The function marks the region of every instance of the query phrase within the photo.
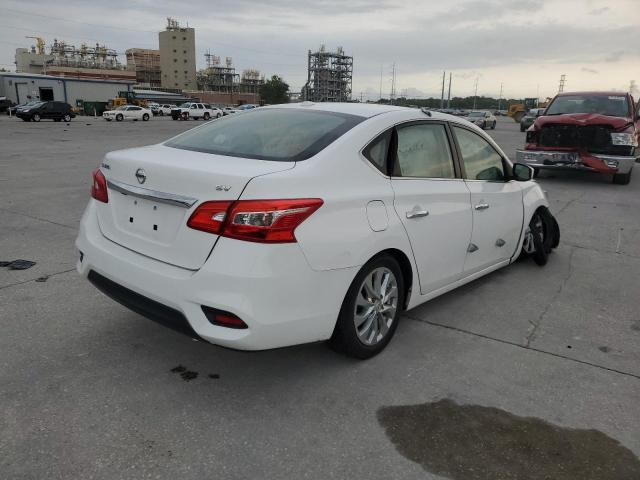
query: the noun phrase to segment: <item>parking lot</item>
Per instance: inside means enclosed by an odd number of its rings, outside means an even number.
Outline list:
[[[196,341],[150,322],[104,296],[76,273],[74,242],[82,212],[89,198],[91,174],[107,151],[158,142],[203,122],[177,122],[165,117],[145,122],[109,122],[81,116],[68,123],[27,123],[3,116],[0,120],[0,260],[28,259],[37,263],[27,271],[0,269],[0,478],[32,479],[219,478],[231,479],[276,478],[485,479],[486,468],[512,474],[490,478],[526,478],[517,472],[538,472],[530,478],[615,478],[604,476],[553,476],[554,466],[566,456],[586,451],[601,452],[584,459],[596,472],[606,470],[612,458],[637,474],[640,434],[640,168],[627,186],[613,185],[608,178],[587,174],[543,173],[540,178],[561,228],[561,243],[544,268],[523,260],[405,313],[390,347],[369,361],[357,361],[335,354],[322,344],[251,353],[229,350]],[[512,159],[525,138],[514,121],[501,117],[491,134]],[[500,430],[504,426],[535,453],[513,459],[502,458]],[[421,434],[434,411],[448,434],[435,438]],[[560,439],[557,452],[536,453],[555,435]],[[553,427],[553,436],[537,437],[535,431]]]

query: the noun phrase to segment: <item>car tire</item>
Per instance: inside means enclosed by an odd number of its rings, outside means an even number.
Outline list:
[[[119,121],[123,121],[123,117],[124,118],[122,114],[118,114],[117,116],[116,114],[116,121],[121,122]]]
[[[31,116],[32,121],[36,122],[40,122],[41,118],[39,114],[35,113],[37,114],[33,114],[32,118]]]
[[[222,115],[221,113],[217,113],[216,115],[216,119],[220,118]]]
[[[533,177],[534,179],[539,177],[540,171],[540,169],[535,167],[533,169]]]
[[[202,120],[208,121],[210,118],[210,114],[207,112],[205,112],[202,118],[204,119]]]
[[[358,359],[365,359],[375,356],[385,348],[395,333],[404,303],[405,292],[402,271],[397,261],[389,255],[380,255],[367,262],[358,273],[352,282],[343,301],[334,331],[328,343],[333,350]],[[392,309],[392,314],[387,313]]]
[[[497,121],[494,121],[491,128],[493,130],[495,130]]]
[[[625,174],[614,174],[613,177],[612,182],[615,184],[621,185],[625,185],[629,184],[631,176],[632,170]]]
[[[549,253],[559,245],[560,235],[559,227],[556,220],[547,208],[539,208],[533,215],[529,223],[523,244],[521,255],[531,257],[537,265],[544,266],[547,262]]]
[[[526,129],[525,128],[523,125],[520,125],[520,132],[525,132]]]
[[[63,117],[64,122],[69,123],[71,121],[71,117],[70,114],[64,114]]]
[[[142,120],[145,121],[149,121],[149,114],[145,113],[144,115],[143,113]]]

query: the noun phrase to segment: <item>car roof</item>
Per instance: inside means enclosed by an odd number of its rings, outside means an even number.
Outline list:
[[[594,96],[626,96],[627,94],[626,92],[616,91],[579,91],[575,92],[566,92],[558,93],[557,96],[585,95]]]
[[[304,109],[309,110],[331,112],[348,114],[360,116],[368,118],[391,111],[411,111],[415,112],[419,110],[413,108],[385,105],[361,103],[320,102],[303,102],[297,103],[274,105],[261,108],[281,108]],[[437,112],[430,112],[434,114]]]

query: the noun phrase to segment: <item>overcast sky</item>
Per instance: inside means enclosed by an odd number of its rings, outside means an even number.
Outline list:
[[[307,49],[317,49],[323,42],[329,50],[341,45],[354,59],[353,93],[374,99],[378,98],[382,76],[383,95],[389,95],[392,64],[397,70],[397,92],[415,96],[439,96],[443,69],[453,73],[452,96],[472,95],[477,78],[479,95],[498,96],[502,82],[505,97],[551,96],[556,93],[561,73],[567,76],[567,90],[603,89],[628,90],[631,79],[640,84],[640,0],[345,0],[192,0],[187,2],[175,0],[44,1],[30,0],[0,0],[0,66],[13,67],[15,48],[34,44],[24,35],[43,36],[49,45],[55,37],[73,44],[101,42],[120,52],[132,47],[158,48],[158,30],[164,29],[167,15],[196,29],[197,62],[202,68],[206,49],[221,57],[232,56],[237,69],[256,68],[266,75],[279,74],[297,91],[306,81]]]

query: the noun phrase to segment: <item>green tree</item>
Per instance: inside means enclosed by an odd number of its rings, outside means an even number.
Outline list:
[[[260,85],[259,93],[262,100],[267,104],[272,104],[289,103],[289,98],[288,94],[289,90],[289,86],[281,77],[274,75],[261,86]]]

